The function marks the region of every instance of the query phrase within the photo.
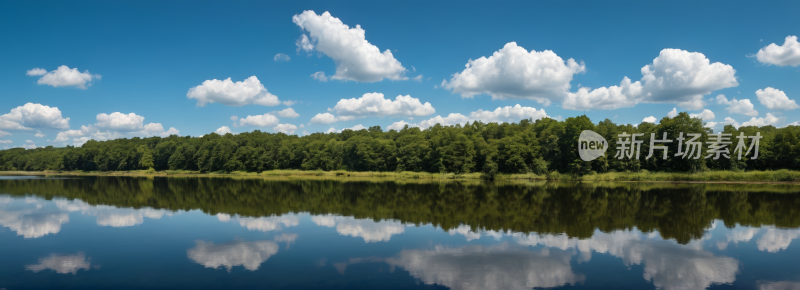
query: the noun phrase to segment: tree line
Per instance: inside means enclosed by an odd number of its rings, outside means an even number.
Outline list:
[[[438,124],[424,130],[414,127],[385,131],[378,125],[357,131],[345,130],[340,133],[318,133],[302,136],[258,131],[220,135],[213,133],[199,137],[179,136],[120,139],[101,141],[90,140],[81,146],[51,147],[31,149],[15,148],[0,151],[0,170],[42,171],[47,170],[119,171],[148,169],[159,170],[186,170],[204,172],[228,172],[237,171],[258,172],[278,169],[372,171],[404,171],[459,174],[482,171],[487,175],[519,173],[545,174],[553,171],[579,175],[610,172],[640,171],[693,172],[705,170],[755,170],[800,169],[800,127],[751,126],[736,128],[727,124],[722,131],[736,136],[743,132],[748,136],[761,134],[758,159],[752,159],[752,153],[741,160],[732,154],[730,159],[683,158],[673,156],[678,150],[678,142],[667,143],[670,158],[645,158],[649,150],[649,140],[642,143],[640,159],[615,159],[618,133],[643,133],[646,141],[652,132],[660,139],[665,131],[673,141],[682,133],[701,133],[703,156],[708,149],[706,142],[712,130],[704,127],[705,122],[684,112],[674,117],[664,117],[658,124],[644,122],[638,125],[616,124],[608,119],[595,124],[585,115],[558,121],[553,119],[523,120],[517,123],[485,123],[477,121],[463,125],[443,126]],[[578,137],[583,130],[593,130],[609,141],[609,147],[604,156],[590,162],[581,161],[578,152]],[[737,140],[733,137],[729,148],[732,153]]]

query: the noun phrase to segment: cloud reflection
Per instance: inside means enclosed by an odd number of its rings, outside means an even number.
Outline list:
[[[39,259],[39,263],[32,265],[26,265],[24,269],[32,271],[35,273],[48,269],[60,274],[71,274],[75,275],[80,269],[86,270],[90,270],[90,263],[83,253],[79,253],[72,255],[63,255],[53,254],[49,257]]]
[[[251,217],[232,217],[227,214],[216,214],[218,219],[223,222],[227,222],[231,220],[235,220],[242,226],[251,231],[260,231],[264,232],[280,230],[284,227],[291,227],[299,225],[299,218],[295,215],[288,215],[264,217],[253,218]]]
[[[403,250],[397,258],[385,259],[388,264],[403,268],[413,276],[428,284],[436,284],[443,285],[455,290],[461,290],[484,289],[488,290],[499,289],[529,289],[533,287],[554,287],[570,284],[582,283],[586,277],[582,274],[573,273],[570,263],[571,254],[561,251],[545,251],[541,253],[533,252],[523,248],[516,248],[504,243],[496,246],[467,246],[459,248],[450,248],[439,246],[432,250]]]
[[[29,198],[24,199],[18,198],[14,199],[7,197],[3,197],[0,203],[0,226],[7,227],[21,236],[25,238],[39,238],[49,234],[55,234],[61,231],[61,225],[69,222],[69,214],[58,209],[44,208],[45,201]]]
[[[329,216],[316,216],[312,217],[312,221],[319,226],[331,227],[335,226],[338,233],[345,236],[350,236],[363,238],[366,243],[389,241],[391,236],[404,233],[405,227],[401,222],[395,221],[382,221],[376,222],[370,219],[357,219],[350,217],[346,217],[327,215]]]
[[[258,269],[261,263],[265,262],[269,257],[277,253],[279,248],[278,244],[273,241],[268,240],[248,242],[238,240],[217,245],[212,242],[200,241],[196,241],[196,245],[194,248],[187,250],[188,257],[195,262],[209,268],[214,268],[225,267],[229,273],[234,266],[243,266],[246,270],[254,271]]]

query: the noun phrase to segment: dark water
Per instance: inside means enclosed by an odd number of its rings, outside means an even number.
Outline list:
[[[0,177],[0,289],[65,288],[308,289],[516,289],[547,288],[636,289],[800,289],[800,197],[800,185],[738,185],[706,184],[688,185],[609,183],[574,184],[560,183],[529,183],[507,184],[455,183],[438,184],[313,181],[282,181],[193,178],[112,178],[40,179]]]

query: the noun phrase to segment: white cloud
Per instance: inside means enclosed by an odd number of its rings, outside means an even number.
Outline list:
[[[745,99],[739,100],[735,99],[735,98],[729,101],[724,95],[721,94],[716,97],[717,104],[723,104],[729,106],[725,109],[730,113],[736,113],[745,115],[750,116],[757,116],[758,114],[757,110],[754,109],[754,106],[749,99]]]
[[[781,117],[779,118],[775,116],[770,113],[767,113],[765,117],[761,118],[752,117],[749,121],[742,123],[742,126],[758,126],[758,127],[770,125],[774,125],[778,123],[783,121],[786,117]]]
[[[63,65],[54,70],[47,73],[45,69],[37,68],[30,70],[25,73],[30,76],[43,76],[36,82],[40,85],[49,85],[55,87],[63,87],[74,86],[81,89],[86,89],[90,86],[92,81],[101,79],[101,76],[96,74],[90,74],[88,70],[86,70],[82,73],[76,68],[70,69],[67,65]]]
[[[690,114],[690,117],[695,118],[699,118],[703,120],[703,121],[707,121],[715,119],[715,115],[712,111],[708,109],[704,109],[701,113],[695,114]]]
[[[278,231],[282,229],[282,227],[291,227],[296,226],[300,223],[298,217],[294,215],[285,215],[281,216],[276,216],[252,218],[246,217],[236,217],[236,221],[242,226],[251,231],[262,231],[260,232]],[[220,221],[227,222],[231,217],[224,218],[220,216]]]
[[[245,118],[241,118],[238,123],[242,126],[251,126],[264,127],[273,126],[279,123],[279,119],[273,115],[269,114],[265,114],[261,115],[254,115],[256,116],[249,115]]]
[[[224,267],[230,272],[234,266],[241,266],[250,271],[254,271],[258,269],[262,263],[270,257],[278,252],[279,246],[274,241],[261,241],[245,242],[239,240],[217,245],[212,242],[207,242],[198,240],[194,248],[187,250],[187,255],[191,260],[208,268],[215,268]]]
[[[34,136],[38,138],[42,138],[46,136],[47,135],[40,133],[42,132],[37,130],[37,132]]]
[[[192,99],[197,99],[197,106],[204,106],[208,103],[218,103],[229,106],[242,106],[252,104],[267,106],[275,106],[280,104],[278,97],[268,92],[264,85],[258,80],[256,76],[252,76],[240,82],[234,82],[229,78],[222,80],[213,79],[204,81],[201,85],[191,88],[187,93],[187,98]]]
[[[800,126],[800,121],[795,121],[797,122],[793,122],[786,125],[788,126]]]
[[[10,144],[14,142],[10,140],[0,140],[0,144]]]
[[[328,129],[325,133],[340,133],[345,130],[349,130],[358,131],[364,129],[368,129],[361,124],[359,124],[349,128],[345,128],[341,130],[338,130],[332,127]]]
[[[13,135],[10,133],[5,131],[1,131],[0,129],[0,137],[3,137]]]
[[[327,82],[328,80],[328,78],[323,71],[319,71],[310,75],[312,78],[321,82]]]
[[[177,135],[181,132],[172,126],[166,131],[161,123],[144,123],[145,118],[132,112],[127,114],[116,112],[109,114],[101,113],[96,116],[96,123],[93,125],[82,125],[80,130],[70,130],[59,132],[53,142],[66,142],[72,140],[74,146],[80,146],[88,140],[93,139],[101,141],[124,137],[143,136],[157,136],[166,137],[172,135]]]
[[[472,120],[479,120],[483,122],[516,122],[525,119],[530,119],[537,120],[548,116],[543,109],[539,110],[532,107],[523,107],[518,104],[514,106],[499,107],[492,111],[484,111],[480,109],[477,111],[471,112],[469,118]]]
[[[562,107],[566,109],[579,110],[587,110],[592,109],[605,110],[609,110],[621,108],[632,107],[639,103],[643,88],[639,81],[633,83],[625,76],[619,86],[603,87],[592,90],[588,87],[580,87],[576,93],[569,93],[563,102]]]
[[[468,117],[458,113],[451,113],[446,117],[438,116],[422,121],[417,124],[411,124],[403,122],[399,128],[407,124],[411,127],[419,127],[425,129],[433,126],[438,123],[444,126],[449,126],[459,124],[463,124],[474,121],[489,122],[517,122],[523,119],[530,119],[537,120],[548,116],[543,109],[539,110],[532,107],[523,107],[518,104],[514,106],[499,107],[493,111],[485,111],[481,109],[471,112]]]
[[[310,133],[306,130],[305,130],[301,133],[305,136],[306,135],[310,135]]]
[[[796,66],[800,65],[800,45],[797,36],[787,36],[783,45],[779,46],[773,43],[763,48],[761,48],[755,56],[759,62],[766,64],[772,64],[780,66]]]
[[[795,100],[789,99],[787,95],[783,91],[770,87],[766,87],[768,88],[756,90],[757,97],[761,104],[769,109],[790,110],[800,108]]]
[[[738,86],[733,67],[719,62],[713,63],[701,53],[675,49],[664,49],[651,63],[641,68],[642,80],[633,83],[625,76],[620,86],[604,87],[593,90],[586,88],[580,88],[577,93],[569,93],[562,106],[567,109],[579,110],[600,109],[613,109],[625,107],[631,107],[639,103],[675,103],[684,108],[694,110],[702,109],[705,105],[702,95],[707,95],[716,90]]]
[[[101,113],[96,116],[97,123],[95,125],[97,128],[114,130],[125,131],[130,131],[141,130],[143,126],[144,117],[137,115],[134,113],[124,114],[119,112],[115,112],[110,114]]]
[[[351,116],[355,117],[372,116],[426,116],[435,113],[435,110],[429,102],[422,103],[418,98],[413,98],[409,95],[398,95],[395,100],[385,99],[383,93],[366,93],[361,98],[341,99],[337,103],[333,109],[341,116]]]
[[[386,128],[389,130],[401,130],[407,125],[412,125],[402,120],[401,121],[395,122],[391,124],[391,125]]]
[[[226,133],[231,133],[231,129],[227,126],[223,126],[214,131],[216,134],[223,135],[228,134]]]
[[[552,51],[546,50],[539,52],[533,50],[529,52],[524,48],[519,46],[514,42],[510,42],[491,56],[468,61],[463,71],[455,73],[449,81],[444,80],[440,86],[466,98],[470,98],[480,94],[486,94],[491,95],[493,99],[531,99],[543,104],[547,105],[554,101],[561,101],[567,94],[571,86],[570,82],[575,74],[585,72],[586,66],[570,58],[566,62]]]
[[[667,115],[668,117],[673,118],[677,116],[678,115],[677,108],[673,108],[672,111],[668,112]]]
[[[38,200],[32,203],[18,199],[14,199],[4,204],[0,204],[0,226],[9,228],[10,230],[27,239],[34,238],[39,238],[51,234],[56,234],[60,232],[62,224],[69,223],[69,216],[66,212],[50,210],[42,207]]]
[[[81,212],[82,215],[96,216],[96,222],[98,226],[121,227],[128,227],[138,225],[143,223],[145,217],[152,219],[159,219],[166,215],[172,215],[170,211],[148,208],[137,209],[129,208],[119,208],[112,206],[104,206],[106,205],[94,206],[80,200],[57,199],[52,202],[60,209],[69,212]]]
[[[282,105],[283,104],[288,107],[290,107],[297,103],[298,103],[298,101],[286,100],[287,101],[282,101]]]
[[[234,115],[230,117],[230,120],[233,121],[237,121],[239,119],[238,116]]]
[[[286,61],[286,62],[290,61],[290,57],[288,55],[281,53],[279,53],[275,55],[273,59],[275,60],[273,61]]]
[[[726,117],[722,123],[724,125],[732,125],[736,128],[738,129],[741,125],[732,118],[730,117]]]
[[[26,142],[22,147],[26,149],[35,149],[39,147],[34,143],[34,142],[30,140],[26,140]]]
[[[365,37],[365,30],[358,25],[354,28],[350,28],[339,19],[334,17],[328,12],[318,15],[313,11],[308,10],[293,16],[292,21],[303,30],[308,32],[308,36],[304,33],[297,42],[298,48],[308,52],[314,49],[326,55],[336,62],[336,74],[329,78],[336,80],[351,80],[361,82],[376,82],[384,79],[397,80],[404,80],[408,78],[404,76],[406,69],[396,60],[388,49],[381,53],[378,47],[369,43]]]
[[[273,130],[279,132],[287,134],[293,134],[298,127],[292,124],[285,123],[287,124],[278,124],[277,126],[273,127]]]
[[[653,116],[648,116],[650,117],[646,117],[641,121],[643,122],[652,123],[656,123],[657,119]]]
[[[422,129],[425,129],[433,126],[437,124],[440,124],[444,126],[448,126],[458,124],[464,124],[470,121],[468,117],[463,115],[459,113],[452,113],[445,117],[437,116],[430,119],[421,121],[418,126]]]
[[[63,118],[60,110],[56,107],[50,107],[42,104],[26,103],[25,105],[14,108],[8,113],[0,116],[0,129],[21,130],[26,130],[32,128],[42,128],[65,129],[69,128],[69,122],[70,118]]]
[[[52,254],[48,258],[39,258],[39,264],[29,265],[25,265],[25,269],[32,271],[35,273],[48,269],[60,274],[71,274],[75,275],[80,270],[91,270],[89,259],[88,261],[84,254],[80,252],[73,255],[64,255]]]
[[[796,290],[800,289],[800,282],[794,281],[759,281],[757,283],[759,287],[758,290]]]
[[[31,76],[39,76],[47,74],[47,70],[46,70],[42,68],[33,68],[35,69],[28,70],[26,73],[26,75]]]
[[[295,112],[292,108],[287,108],[278,112],[278,116],[288,118],[295,118],[299,117],[299,114]]]
[[[316,115],[310,120],[311,123],[320,124],[329,124],[338,121],[338,120],[333,114],[327,113],[320,113]]]

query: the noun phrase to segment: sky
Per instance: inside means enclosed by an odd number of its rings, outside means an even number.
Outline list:
[[[686,112],[705,119],[707,126],[719,132],[725,124],[785,127],[800,121],[797,99],[800,95],[800,29],[794,12],[800,11],[800,2],[681,1],[661,2],[627,1],[527,1],[523,2],[423,1],[297,1],[282,3],[262,1],[42,1],[3,1],[0,5],[0,148],[80,145],[89,140],[155,136],[238,133],[256,130],[301,135],[380,125],[385,130],[413,126],[426,128],[438,123],[449,125],[474,121],[507,122],[548,117],[560,120],[585,114],[595,122],[609,119],[619,124],[639,124]]]

